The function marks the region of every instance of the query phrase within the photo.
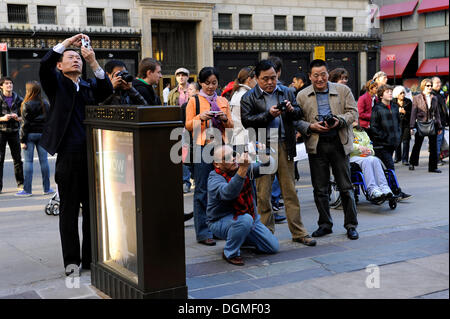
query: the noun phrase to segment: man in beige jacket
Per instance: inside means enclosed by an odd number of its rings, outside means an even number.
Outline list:
[[[356,230],[357,224],[357,214],[350,173],[349,155],[353,147],[353,140],[352,123],[358,119],[357,104],[348,86],[329,82],[328,67],[324,60],[313,60],[310,65],[310,79],[312,84],[297,95],[297,101],[304,113],[304,118],[298,123],[298,127],[305,139],[305,145],[308,154],[315,202],[319,213],[318,229],[312,233],[312,237],[320,237],[332,232],[333,223],[329,207],[329,196],[330,166],[337,184],[340,190],[345,217],[344,226],[347,230],[347,236],[351,239],[358,239],[359,235]]]

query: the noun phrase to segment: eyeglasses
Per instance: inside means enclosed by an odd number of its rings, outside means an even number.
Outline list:
[[[319,77],[321,78],[325,78],[329,75],[328,74],[327,72],[323,72],[319,74],[318,73],[312,74],[312,76],[314,79],[318,79]]]

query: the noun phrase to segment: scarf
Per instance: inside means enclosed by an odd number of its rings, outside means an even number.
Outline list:
[[[249,177],[247,176],[244,183],[243,187],[237,199],[234,201],[233,206],[235,213],[233,219],[236,220],[238,216],[243,215],[247,213],[251,215],[255,221],[254,203],[253,201],[252,188]],[[215,168],[215,172],[224,177],[227,181],[228,184],[231,179],[233,177],[227,174],[228,173],[223,172],[217,168]]]
[[[213,111],[221,111],[221,110],[217,103],[217,94],[218,93],[214,92],[214,95],[211,96],[207,95],[201,88],[199,95],[205,98],[206,98],[210,105],[210,110]],[[222,122],[219,118],[214,117],[211,119],[213,127],[218,128],[223,133],[225,129]]]

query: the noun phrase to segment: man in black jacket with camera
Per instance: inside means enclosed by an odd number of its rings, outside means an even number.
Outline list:
[[[299,201],[295,189],[294,176],[294,158],[296,154],[296,141],[294,123],[302,117],[302,111],[296,102],[292,92],[289,88],[277,84],[278,77],[273,63],[267,60],[262,60],[255,66],[255,72],[257,79],[257,85],[243,96],[241,102],[241,120],[244,128],[252,128],[256,132],[260,129],[267,130],[268,141],[259,141],[278,151],[273,155],[277,166],[268,174],[256,180],[258,209],[261,216],[261,220],[274,234],[275,228],[275,222],[271,207],[271,191],[273,180],[276,173],[281,187],[289,229],[292,235],[292,240],[312,247],[317,243],[309,235],[301,220]]]
[[[60,201],[60,232],[64,264],[67,276],[76,270],[80,263],[83,269],[90,269],[91,257],[89,195],[86,138],[85,127],[83,123],[85,116],[85,106],[98,104],[112,94],[112,84],[96,60],[94,51],[90,45],[89,36],[82,34],[78,34],[57,45],[47,53],[41,61],[41,65],[39,73],[42,86],[50,101],[50,109],[47,121],[39,144],[52,155],[58,153],[55,168],[55,180],[58,186]],[[72,46],[81,47],[81,54],[95,74],[95,78],[86,81],[81,78],[83,63],[79,52],[68,48]],[[83,220],[82,227],[83,233],[82,252],[80,257],[80,242],[78,232],[78,218],[81,203]]]
[[[107,99],[100,104],[105,105],[147,105],[147,101],[143,97],[132,85],[132,82],[134,78],[131,74],[129,74],[123,61],[115,60],[110,60],[105,65],[105,71],[109,78],[112,84],[114,92]]]

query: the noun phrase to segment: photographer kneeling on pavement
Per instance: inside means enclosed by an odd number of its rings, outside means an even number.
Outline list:
[[[133,76],[129,74],[123,61],[115,60],[110,60],[105,65],[105,71],[109,78],[112,84],[114,92],[107,99],[100,104],[105,105],[147,105],[147,102],[139,92],[132,86]]]
[[[214,169],[209,175],[207,188],[208,192],[207,221],[209,229],[217,237],[226,240],[222,257],[229,263],[240,266],[245,265],[240,254],[240,249],[243,244],[255,245],[258,251],[270,254],[276,253],[279,248],[278,240],[272,233],[261,221],[257,209],[254,191],[252,184],[252,179],[262,176],[260,171],[262,166],[268,166],[270,162],[270,157],[266,155],[260,155],[261,162],[254,164],[250,162],[248,153],[244,153],[237,159],[231,146],[226,145],[215,148],[214,157]],[[263,151],[264,146],[260,144],[259,154]]]
[[[345,217],[344,226],[347,230],[348,239],[358,239],[359,235],[356,230],[358,224],[356,207],[350,171],[349,155],[353,149],[353,132],[352,123],[358,119],[357,104],[350,89],[345,85],[329,82],[328,66],[325,61],[316,59],[310,63],[310,79],[312,84],[300,92],[296,98],[304,113],[304,119],[298,122],[298,127],[305,140],[305,144],[308,155],[315,203],[319,214],[318,229],[312,233],[312,237],[319,237],[332,233],[333,221],[330,213],[329,200],[330,166],[340,192]]]

